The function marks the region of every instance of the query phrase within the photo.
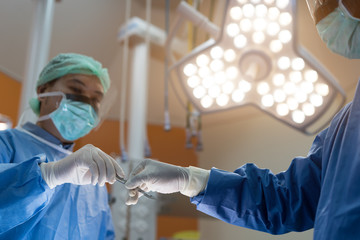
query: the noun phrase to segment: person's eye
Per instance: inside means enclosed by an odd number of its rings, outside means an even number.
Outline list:
[[[70,87],[70,90],[74,91],[73,92],[78,94],[82,94],[82,90],[78,88],[74,87]]]
[[[96,104],[100,104],[101,100],[97,98],[94,98],[90,100],[93,102],[91,103]]]

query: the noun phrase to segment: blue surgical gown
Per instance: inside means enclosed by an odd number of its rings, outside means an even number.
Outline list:
[[[192,203],[196,204],[198,210],[231,224],[274,234],[281,234],[293,231],[303,231],[314,227],[314,239],[322,239],[331,240],[360,239],[360,90],[358,85],[353,102],[345,106],[334,118],[329,127],[318,134],[315,138],[307,157],[298,157],[293,159],[289,167],[286,171],[274,175],[270,170],[258,168],[255,164],[247,164],[239,168],[232,173],[212,168],[205,191],[191,199]]]
[[[51,190],[42,178],[40,169],[38,165],[40,162],[57,161],[67,156],[67,154],[52,147],[17,129],[13,129],[0,132],[0,239],[114,239],[114,231],[109,207],[106,187],[87,185],[82,186],[70,184],[62,184]],[[49,142],[61,146],[61,142],[41,128],[28,122],[23,128]]]

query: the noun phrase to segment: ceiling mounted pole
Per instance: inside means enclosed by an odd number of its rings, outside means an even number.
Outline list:
[[[25,75],[22,86],[21,100],[19,110],[19,117],[29,106],[29,100],[33,97],[37,95],[35,90],[38,77],[42,69],[47,63],[49,56],[50,43],[51,39],[52,26],[54,11],[54,0],[35,0],[36,8],[33,20],[32,26],[32,30],[29,43],[26,66]],[[26,116],[23,120],[29,120]]]

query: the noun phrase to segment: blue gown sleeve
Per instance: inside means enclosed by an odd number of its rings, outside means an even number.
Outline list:
[[[198,210],[226,222],[239,226],[274,234],[281,234],[293,231],[302,231],[313,228],[316,211],[320,194],[321,180],[322,148],[327,129],[318,135],[315,139],[307,157],[298,157],[293,160],[288,170],[275,175],[269,170],[259,168],[253,164],[247,164],[239,168],[233,173],[216,169],[212,169],[210,175],[205,191],[192,198],[191,202],[197,205]]]
[[[26,161],[19,163],[0,163],[0,236],[15,227],[25,222],[46,207],[54,192],[54,190],[50,189],[41,176],[41,172],[38,163],[45,161],[45,155],[39,155]]]

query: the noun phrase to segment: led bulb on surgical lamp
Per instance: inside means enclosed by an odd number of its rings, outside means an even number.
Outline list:
[[[216,98],[216,103],[221,107],[226,106],[229,100],[229,99],[228,95],[224,94],[222,94]]]
[[[275,0],[264,0],[265,3],[269,5],[272,5],[273,4]]]
[[[292,38],[292,35],[290,31],[286,30],[282,30],[281,32],[280,30],[279,36],[279,40],[283,43],[289,43]]]
[[[210,61],[208,56],[204,54],[201,54],[203,55],[199,55],[196,59],[196,62],[199,67],[204,67],[208,66],[209,62]]]
[[[232,23],[228,25],[226,29],[227,33],[230,37],[234,37],[238,35],[240,31],[240,29],[238,25],[239,24]]]
[[[226,82],[224,85],[223,83],[222,90],[225,94],[231,94],[233,92],[234,88],[234,84],[231,82]]]
[[[270,49],[273,53],[277,53],[281,51],[283,47],[283,45],[280,40],[272,40],[270,43]]]
[[[266,95],[261,98],[261,102],[264,107],[269,107],[273,106],[274,102],[274,99],[272,95],[268,94],[269,95]]]
[[[234,7],[230,9],[230,15],[233,20],[240,20],[242,17],[242,10],[241,8],[237,6],[238,7]]]
[[[266,30],[267,34],[271,36],[275,36],[279,33],[280,29],[280,28],[279,24],[275,22],[272,22],[268,24]]]
[[[323,104],[323,100],[322,96],[321,96],[317,94],[312,94],[310,97],[310,101],[315,107],[319,107]]]
[[[284,26],[288,26],[292,21],[292,17],[290,13],[288,12],[283,12],[285,13],[281,13],[279,16],[279,21],[280,25]]]
[[[238,68],[237,68],[233,66],[226,69],[226,77],[231,80],[233,80],[237,78],[239,73]]]
[[[299,105],[296,99],[292,97],[290,97],[286,100],[288,101],[286,102],[289,109],[289,110],[293,111],[297,109]]]
[[[255,11],[256,13],[256,17],[259,17],[261,19],[265,18],[267,13],[268,9],[264,4],[258,4],[260,5],[256,5]]]
[[[316,93],[317,93],[321,96],[327,96],[329,93],[329,89],[328,85],[327,85],[323,83],[318,83],[318,85],[317,83],[315,87]]]
[[[306,116],[312,116],[315,112],[315,108],[312,104],[308,103],[305,103],[302,108],[302,110]]]
[[[312,93],[314,90],[314,85],[310,82],[303,81],[300,85],[300,89],[308,94]]]
[[[252,22],[248,19],[246,18],[240,21],[240,27],[241,31],[246,32],[247,32],[251,31],[252,27]]]
[[[239,89],[240,89],[245,93],[250,91],[252,87],[252,86],[248,81],[242,80],[239,82]]]
[[[189,65],[185,66],[184,70],[184,74],[189,77],[190,77],[196,73],[197,69],[197,67],[193,64],[187,64]]]
[[[289,108],[287,104],[280,104],[278,105],[277,106],[276,111],[278,115],[282,116],[286,116],[289,112]]]
[[[275,7],[270,7],[272,8],[269,8],[268,12],[268,16],[269,20],[277,20],[280,14],[280,13],[279,9]]]
[[[224,84],[222,83],[226,82],[227,76],[226,78],[226,74],[222,71],[218,72],[214,74],[214,79],[216,84]]]
[[[233,62],[236,58],[236,54],[234,50],[232,49],[227,49],[224,54],[224,59],[228,62]]]
[[[307,70],[305,73],[305,79],[310,82],[315,82],[317,81],[319,76],[318,77],[318,73],[314,70]]]
[[[248,18],[252,18],[253,17],[255,13],[255,9],[253,4],[245,4],[242,9],[243,15]]]
[[[259,83],[257,87],[257,91],[260,95],[264,95],[268,93],[270,89],[269,84],[266,82],[263,82]]]
[[[194,88],[199,85],[200,81],[200,78],[196,76],[191,76],[193,77],[188,78],[187,84],[188,82],[189,87]]]
[[[234,44],[236,48],[241,49],[245,47],[247,43],[247,38],[243,35],[239,35],[235,37],[234,40]]]
[[[211,57],[214,59],[218,59],[222,58],[223,54],[223,52],[224,52],[222,48],[217,46],[217,47],[212,48],[210,52]]]
[[[301,58],[295,58],[294,60],[293,58],[291,65],[293,70],[297,70],[300,71],[304,69],[305,65],[305,63],[303,59]]]
[[[296,83],[300,83],[302,80],[302,76],[301,72],[297,71],[291,71],[289,75],[290,81]]]
[[[345,101],[344,92],[331,74],[314,59],[304,49],[300,52],[295,39],[296,18],[294,16],[294,12],[296,1],[282,0],[224,0],[225,5],[222,24],[218,28],[204,16],[183,1],[179,5],[181,17],[191,21],[197,26],[207,31],[212,38],[201,44],[179,60],[174,65],[185,91],[187,95],[199,112],[204,113],[210,113],[226,109],[230,109],[250,104],[304,133],[314,133],[316,129],[309,129],[318,122],[326,126],[321,117],[327,111],[332,114],[331,110],[336,111]]]
[[[234,91],[232,95],[232,100],[237,103],[239,103],[243,100],[245,96],[244,92],[242,92],[242,91],[238,89]]]
[[[273,77],[273,81],[272,81],[275,86],[282,86],[285,82],[285,76],[283,74],[279,73],[275,74]]]
[[[278,90],[275,90],[274,94],[274,98],[275,102],[276,102],[280,103],[285,101],[286,97],[286,95],[284,91],[280,89],[276,89]]]
[[[210,75],[211,73],[210,69],[207,67],[203,67],[199,69],[198,73],[199,77],[204,78]]]
[[[202,98],[201,101],[201,105],[205,108],[206,108],[210,107],[213,103],[213,98],[210,97],[210,96],[206,96]]]
[[[284,70],[288,69],[290,66],[290,61],[289,57],[283,56],[281,57],[280,57],[277,64],[278,64],[279,69]]]
[[[305,114],[301,111],[299,110],[297,110],[292,113],[292,118],[294,121],[295,122],[300,124],[300,123],[304,122],[305,118]]]
[[[289,3],[289,0],[276,0],[276,6],[280,9],[286,9],[284,8],[288,7]]]

